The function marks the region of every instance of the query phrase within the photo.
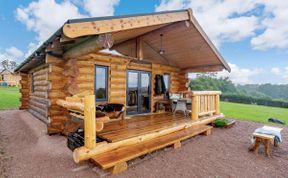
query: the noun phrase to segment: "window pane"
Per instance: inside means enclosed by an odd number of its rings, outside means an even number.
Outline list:
[[[95,82],[96,82],[95,87],[96,93],[95,91],[96,96],[96,100],[98,99],[103,100],[107,100],[107,67],[101,66],[96,66],[96,75],[95,79],[96,78]]]
[[[164,74],[163,77],[166,89],[166,91],[168,91],[170,86],[169,87],[170,83],[170,75],[168,74]]]

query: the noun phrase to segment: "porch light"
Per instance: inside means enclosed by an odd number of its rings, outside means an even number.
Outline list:
[[[163,55],[165,51],[164,50],[162,45],[163,41],[162,43],[163,38],[163,34],[161,32],[160,37],[160,47],[159,54],[162,55]]]

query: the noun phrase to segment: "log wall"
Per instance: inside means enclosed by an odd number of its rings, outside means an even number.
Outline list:
[[[86,55],[78,58],[77,60],[77,64],[79,68],[79,74],[77,78],[77,84],[79,88],[79,92],[85,92],[89,91],[89,94],[94,94],[94,80],[95,76],[94,75],[95,65],[100,65],[108,67],[108,102],[126,104],[126,81],[127,59],[118,57],[111,56],[98,54],[93,53],[93,54]]]
[[[66,91],[64,88],[67,83],[67,79],[68,77],[64,75],[64,70],[67,69],[66,63],[69,64],[69,62],[62,59],[47,54],[46,57],[46,64],[48,64],[48,75],[49,89],[48,98],[50,103],[49,106],[48,111],[49,111],[48,115],[49,123],[47,127],[47,130],[48,134],[61,133],[65,132],[65,128],[71,119],[68,116],[67,110],[63,108],[56,104],[57,99],[64,99],[67,97],[65,96],[70,96],[69,94],[64,91]]]
[[[95,64],[100,65],[107,66],[109,71],[108,90],[108,102],[119,103],[126,104],[126,78],[127,70],[139,70],[151,72],[151,82],[152,94],[151,105],[152,111],[155,111],[155,104],[159,99],[163,99],[163,95],[156,96],[154,92],[155,86],[155,78],[156,74],[170,74],[170,92],[187,91],[186,83],[188,82],[187,75],[178,68],[166,65],[158,64],[144,63],[140,63],[128,58],[103,54],[92,53],[87,55],[82,56],[77,59],[77,65],[79,68],[79,74],[77,77],[77,84],[79,88],[79,92],[85,92],[89,91],[89,94],[94,94],[94,70]]]
[[[48,124],[49,123],[48,116],[48,109],[49,105],[48,94],[49,83],[48,82],[48,70],[47,66],[43,66],[30,72],[29,77],[30,88],[29,101],[29,112],[39,119]]]
[[[120,103],[126,105],[126,78],[127,70],[139,70],[151,72],[151,95],[152,93],[151,102],[152,113],[155,109],[155,103],[164,97],[164,95],[156,96],[154,92],[155,86],[155,74],[170,74],[170,92],[174,92],[188,90],[185,86],[187,81],[186,75],[177,68],[160,64],[142,63],[130,58],[97,53],[92,53],[76,58],[78,59],[70,59],[66,60],[46,54],[46,62],[45,66],[29,72],[29,74],[21,73],[21,104],[20,109],[27,109],[34,115],[41,120],[47,123],[47,130],[49,134],[55,133],[59,133],[67,131],[70,123],[72,123],[67,110],[57,105],[56,102],[59,99],[65,99],[66,97],[81,93],[90,94],[94,94],[94,75],[95,65],[108,66],[108,102],[113,103]],[[34,90],[32,93],[32,82],[34,86]],[[73,129],[73,123],[71,127]]]

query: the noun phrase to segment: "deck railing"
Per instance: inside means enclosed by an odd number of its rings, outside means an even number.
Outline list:
[[[221,92],[219,91],[190,91],[185,93],[186,97],[191,97],[192,101],[192,107],[191,116],[192,120],[196,120],[200,118],[199,117],[207,115],[216,115],[220,114],[220,109],[219,104]]]

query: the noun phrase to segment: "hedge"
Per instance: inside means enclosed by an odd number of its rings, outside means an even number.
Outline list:
[[[259,105],[270,106],[277,107],[288,108],[288,102],[286,101],[278,100],[267,98],[251,97],[251,96],[236,94],[222,94],[221,96],[221,100],[224,101],[240,103],[249,104],[254,104]]]

